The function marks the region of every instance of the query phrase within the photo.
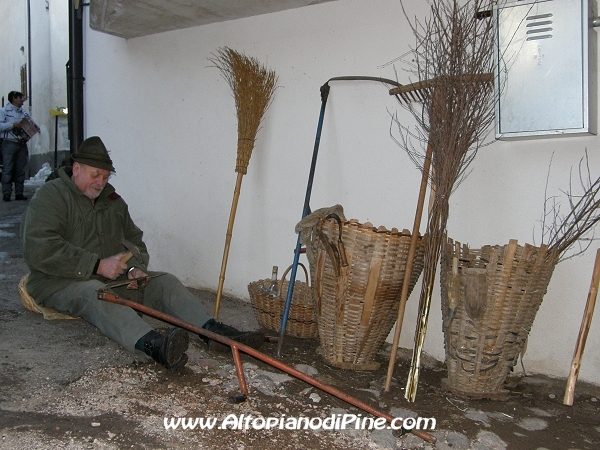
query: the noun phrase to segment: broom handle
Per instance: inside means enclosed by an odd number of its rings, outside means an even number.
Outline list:
[[[573,404],[575,386],[578,376],[581,364],[581,360],[586,342],[592,319],[593,314],[600,281],[600,247],[597,251],[591,285],[589,291],[586,305],[574,354],[570,372],[567,383],[563,404],[570,406]]]
[[[240,194],[243,174],[244,173],[238,172],[230,214],[223,256],[222,261],[221,270],[219,278],[219,282],[213,316],[216,320],[218,318],[225,277],[225,275],[233,228],[237,206]]]
[[[423,167],[422,176],[416,211],[407,260],[397,318],[387,375],[385,387],[385,391],[389,392],[398,348],[402,325],[412,272],[414,256],[415,255],[421,220],[424,207],[424,202],[429,176],[432,153],[432,144],[428,143],[427,151]]]

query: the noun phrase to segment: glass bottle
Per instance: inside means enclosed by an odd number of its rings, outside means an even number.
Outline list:
[[[277,279],[278,271],[278,266],[273,266],[271,280],[267,283],[261,285],[260,290],[265,294],[269,296],[278,297],[280,293],[279,290],[279,284]]]

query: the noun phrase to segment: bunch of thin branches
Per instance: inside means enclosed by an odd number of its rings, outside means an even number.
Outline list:
[[[490,125],[494,119],[494,91],[492,83],[480,81],[494,72],[493,47],[493,25],[491,19],[475,19],[478,12],[491,9],[494,0],[473,0],[461,6],[457,0],[430,0],[431,17],[422,22],[416,19],[412,23],[405,13],[416,39],[416,45],[410,54],[410,77],[423,86],[411,101],[401,102],[416,119],[417,125],[415,132],[395,120],[400,131],[398,143],[409,155],[418,166],[422,167],[425,152],[424,148],[428,143],[434,145],[432,165],[434,169],[432,182],[439,190],[437,181],[444,181],[451,184],[449,194],[457,187],[467,174],[467,170],[491,130]],[[435,90],[441,90],[441,100],[432,108]]]
[[[568,190],[562,192],[562,198],[566,197],[568,204],[567,213],[563,212],[561,198],[557,196],[547,197],[550,164],[546,183],[544,209],[541,225],[542,244],[548,245],[551,255],[556,258],[556,262],[567,260],[583,253],[587,250],[595,239],[594,228],[600,221],[600,177],[593,181],[590,173],[587,149],[584,156],[579,162],[578,173],[579,195],[575,193],[576,188],[573,182],[573,174],[571,170]]]
[[[238,121],[238,151],[235,171],[246,175],[249,162],[254,146],[257,133],[264,114],[272,102],[278,79],[275,72],[264,67],[254,58],[245,56],[230,48],[225,47],[218,49],[216,55],[209,59],[220,70],[222,75],[232,89],[236,107],[236,114]]]
[[[494,71],[493,48],[493,25],[491,19],[477,19],[478,12],[492,9],[493,0],[474,0],[461,5],[457,0],[430,0],[430,17],[423,22],[410,20],[403,9],[416,39],[416,45],[412,52],[412,72],[422,86],[417,95],[418,103],[402,99],[417,122],[417,133],[411,132],[397,121],[400,131],[401,139],[397,141],[400,145],[422,169],[426,144],[432,147],[430,184],[435,193],[430,209],[426,232],[428,236],[425,254],[425,263],[413,357],[405,395],[411,402],[415,399],[419,373],[420,357],[424,343],[436,270],[438,264],[449,213],[449,197],[466,175],[469,167],[489,132],[494,118],[494,90],[491,75]]]

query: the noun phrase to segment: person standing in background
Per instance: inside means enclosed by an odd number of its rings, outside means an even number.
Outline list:
[[[4,107],[0,109],[0,137],[2,140],[2,145],[1,149],[3,166],[2,175],[2,188],[3,200],[6,202],[11,201],[12,187],[13,182],[15,187],[15,200],[28,200],[24,193],[24,184],[27,164],[28,162],[28,150],[26,140],[23,135],[21,120],[25,118],[30,118],[29,114],[23,107],[24,98],[22,93],[17,91],[12,91],[8,93],[8,102]]]

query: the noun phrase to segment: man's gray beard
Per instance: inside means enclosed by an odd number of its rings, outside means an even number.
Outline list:
[[[101,192],[96,193],[96,191],[90,188],[83,194],[91,200],[93,201],[97,199],[99,196]],[[93,194],[90,193],[94,192],[93,193]]]

